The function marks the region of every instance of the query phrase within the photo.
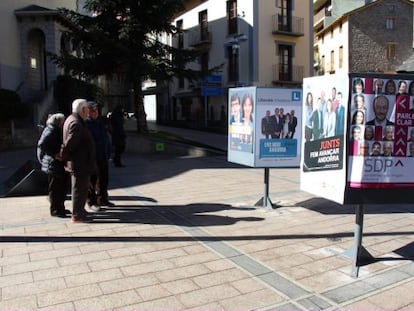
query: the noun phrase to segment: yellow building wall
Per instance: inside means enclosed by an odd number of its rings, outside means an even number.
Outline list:
[[[304,26],[304,35],[299,37],[272,34],[273,27],[272,22],[272,16],[276,14],[276,10],[275,1],[258,1],[258,12],[259,24],[257,28],[257,33],[258,43],[257,41],[258,64],[259,68],[258,73],[258,81],[255,83],[260,86],[270,86],[273,79],[273,65],[278,64],[278,58],[276,48],[276,42],[286,42],[295,43],[293,63],[294,66],[304,66],[304,77],[311,76],[312,57],[313,49],[311,46],[312,42],[313,30],[310,24],[311,1],[305,0],[294,0],[294,9],[292,12],[292,16],[303,18]]]

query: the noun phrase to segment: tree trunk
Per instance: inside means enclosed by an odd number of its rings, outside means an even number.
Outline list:
[[[140,80],[134,83],[135,87],[134,88],[134,93],[135,111],[135,115],[137,123],[137,132],[142,133],[146,133],[148,132],[148,128],[145,110],[143,97],[142,90],[142,85]]]

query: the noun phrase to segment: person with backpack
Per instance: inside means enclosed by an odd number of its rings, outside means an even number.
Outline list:
[[[48,175],[48,194],[50,205],[50,212],[51,216],[65,218],[71,211],[66,210],[64,204],[68,190],[69,182],[69,178],[64,168],[64,164],[60,155],[60,151],[62,143],[62,127],[66,117],[61,113],[57,113],[49,116],[46,122],[46,126],[41,135],[37,145],[37,156],[41,166],[41,170]]]

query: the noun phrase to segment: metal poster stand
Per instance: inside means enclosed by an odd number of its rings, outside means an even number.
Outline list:
[[[265,168],[264,171],[264,196],[254,205],[263,207],[267,209],[273,209],[273,204],[270,199],[269,196],[269,168]]]
[[[356,219],[354,235],[354,243],[353,247],[347,250],[342,256],[352,259],[352,273],[351,273],[353,277],[358,277],[359,271],[359,267],[374,262],[375,258],[362,246],[363,228],[364,209],[363,204],[358,204],[356,208]]]

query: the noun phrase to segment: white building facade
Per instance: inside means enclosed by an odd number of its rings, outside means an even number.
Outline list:
[[[173,38],[174,47],[201,49],[203,53],[198,62],[191,64],[191,68],[202,71],[205,75],[204,81],[192,82],[179,78],[175,79],[169,90],[171,101],[162,103],[161,108],[165,115],[166,121],[180,122],[195,127],[213,126],[224,122],[227,116],[227,98],[228,88],[240,86],[283,87],[301,87],[303,77],[311,76],[313,68],[312,42],[312,1],[286,0],[267,1],[249,0],[211,0],[203,2],[176,18],[175,25],[184,30],[184,34]],[[221,67],[217,72],[209,72],[214,67]]]

